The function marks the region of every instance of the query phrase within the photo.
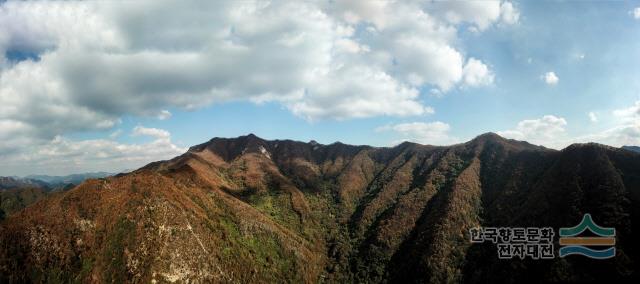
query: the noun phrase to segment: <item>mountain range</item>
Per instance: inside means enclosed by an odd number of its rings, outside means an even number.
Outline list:
[[[558,151],[488,133],[465,143],[444,147],[423,145],[406,142],[394,147],[353,146],[337,142],[329,145],[288,140],[265,140],[253,135],[230,138],[216,138],[191,148],[184,154],[170,160],[155,162],[129,173],[86,181],[70,190],[57,192],[8,217],[0,225],[0,282],[129,282],[162,283],[171,282],[276,283],[431,282],[462,282],[466,283],[505,282],[625,281],[638,278],[640,193],[640,153],[593,143],[573,145]],[[502,260],[497,258],[495,244],[472,244],[469,239],[469,229],[477,227],[551,227],[555,229],[577,225],[587,212],[600,226],[616,228],[616,257],[604,261],[578,256],[542,260],[520,259]]]
[[[26,179],[37,180],[47,183],[51,187],[65,186],[70,184],[75,185],[79,184],[85,180],[91,178],[103,178],[109,176],[114,175],[114,173],[104,172],[90,172],[88,173],[73,174],[64,176],[35,175],[29,175],[25,177]]]
[[[0,176],[0,190],[14,189],[35,187],[53,190],[77,185],[90,178],[102,178],[114,175],[114,173],[102,172],[95,172],[91,173],[86,173],[74,174],[63,176],[35,175],[29,175],[24,177],[10,176],[4,177]]]
[[[640,152],[640,146],[624,146],[621,148],[628,150],[636,152]]]
[[[0,177],[0,191],[3,190],[14,189],[34,187],[43,188],[49,188],[49,183],[36,179],[25,178],[13,177]]]
[[[100,178],[113,175],[112,173],[100,172],[94,173],[86,173],[63,176],[32,175],[24,177],[0,177],[0,220],[2,220],[5,216],[16,212],[44,198],[51,193],[70,189],[81,183],[85,180],[91,178]]]

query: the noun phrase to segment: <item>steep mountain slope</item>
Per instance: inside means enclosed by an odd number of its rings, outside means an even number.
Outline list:
[[[640,191],[640,154],[596,144],[573,145],[560,152],[486,133],[464,144],[442,147],[405,143],[392,148],[377,148],[336,143],[329,145],[282,140],[267,141],[251,135],[230,139],[216,138],[191,148],[185,154],[168,161],[155,162],[131,173],[87,181],[72,190],[52,196],[8,218],[0,229],[0,281],[167,282],[195,280],[221,282],[460,282],[628,279],[637,276],[638,250],[633,240],[637,238]],[[591,213],[600,225],[616,227],[618,255],[612,259],[599,261],[576,257],[548,260],[497,260],[495,245],[469,243],[468,229],[479,226],[542,226],[563,227],[576,225],[584,213]]]

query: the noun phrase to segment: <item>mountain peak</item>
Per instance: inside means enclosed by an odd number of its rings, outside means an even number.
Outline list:
[[[252,139],[259,139],[263,140],[261,138],[256,135],[252,133],[247,134],[249,135],[244,136],[244,137]],[[240,137],[242,137],[241,135]]]
[[[497,144],[520,150],[525,149],[548,150],[548,149],[542,146],[534,145],[528,142],[512,139],[505,138],[493,132],[487,132],[476,137],[467,143],[474,144],[486,144],[488,143],[493,144]]]
[[[491,132],[488,132],[477,136],[471,140],[466,143],[471,144],[480,144],[491,143],[504,144],[508,144],[509,140],[495,133]]]
[[[234,139],[246,141],[246,143],[256,143],[265,142],[266,140],[259,137],[252,133],[248,133],[250,134],[244,136],[240,136]],[[233,139],[232,137],[231,139]]]
[[[475,137],[473,140],[497,140],[506,141],[507,139],[493,132],[489,132],[482,134]]]

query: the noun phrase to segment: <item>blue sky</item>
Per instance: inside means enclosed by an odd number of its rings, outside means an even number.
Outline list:
[[[185,151],[188,147],[216,137],[233,137],[252,133],[265,138],[388,146],[407,140],[425,144],[446,145],[466,141],[487,131],[559,150],[572,143],[595,142],[616,146],[640,143],[640,1],[522,1],[390,2],[374,1],[244,2],[139,2],[126,6],[121,3],[36,2],[18,3],[9,1],[0,4],[0,132],[0,175],[57,174],[92,171],[116,171],[135,168],[155,160],[170,158]]]

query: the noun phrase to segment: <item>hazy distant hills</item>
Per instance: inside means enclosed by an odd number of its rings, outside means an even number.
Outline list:
[[[640,154],[640,146],[622,146],[622,148],[628,150],[636,152],[639,152]]]
[[[96,172],[92,173],[87,173],[75,174],[64,176],[59,176],[37,175],[31,175],[24,177],[29,179],[42,181],[46,183],[51,187],[63,186],[70,184],[77,185],[87,179],[92,178],[102,178],[114,175],[114,173],[102,172]]]
[[[74,187],[89,178],[101,178],[113,175],[114,174],[103,172],[87,173],[64,176],[31,175],[23,178],[19,177],[0,177],[0,211],[2,211],[0,214],[6,216],[16,212],[44,198],[49,194],[56,191],[66,190]]]
[[[209,282],[253,283],[450,282],[476,282],[621,281],[637,278],[640,201],[640,153],[596,144],[574,144],[559,152],[489,133],[457,146],[439,147],[407,143],[389,148],[281,140],[267,141],[251,135],[231,139],[217,138],[190,148],[188,152],[171,160],[152,163],[133,172],[103,179],[91,179],[72,189],[52,195],[7,218],[0,229],[0,282]],[[578,256],[548,260],[498,260],[494,244],[470,244],[468,229],[479,226],[550,226],[556,229],[576,225],[585,213],[590,213],[600,226],[616,227],[616,257],[608,260],[593,260]]]
[[[113,173],[101,172],[97,172],[93,173],[87,173],[75,174],[64,176],[33,175],[31,175],[24,177],[0,177],[0,190],[9,189],[31,187],[38,187],[50,189],[53,189],[70,185],[77,185],[89,178],[102,178],[114,175]]]
[[[0,190],[14,189],[16,188],[37,187],[41,187],[43,188],[48,187],[48,183],[40,180],[34,179],[14,177],[0,177]]]

